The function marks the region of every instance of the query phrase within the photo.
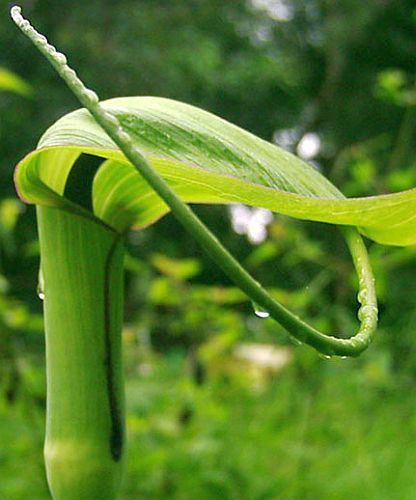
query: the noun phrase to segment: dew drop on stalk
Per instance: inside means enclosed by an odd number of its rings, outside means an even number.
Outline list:
[[[75,71],[67,66],[67,67],[64,68],[64,72],[66,77],[71,81],[77,79],[77,75]]]
[[[58,63],[63,65],[67,64],[67,59],[65,55],[59,52],[58,51],[55,55],[55,58]]]
[[[48,40],[47,40],[46,36],[45,36],[41,34],[39,34],[37,38],[38,42],[43,45],[47,45],[48,44]]]
[[[107,122],[111,123],[114,127],[118,127],[119,126],[119,122],[116,116],[110,112],[104,110],[103,115]]]
[[[87,89],[83,90],[83,92],[84,96],[93,104],[97,104],[99,101],[98,95],[92,90],[90,89]]]
[[[257,304],[253,302],[254,303],[252,303],[255,315],[260,318],[264,319],[269,317],[270,316],[269,312],[265,311],[264,308],[261,307]]]
[[[37,293],[39,299],[43,301],[45,297],[44,288],[44,283],[43,274],[41,268],[39,270],[38,276]]]
[[[39,298],[39,299],[43,301],[45,297],[45,294],[40,283],[38,283],[37,288],[37,294]]]
[[[367,297],[367,291],[365,287],[364,289],[360,290],[357,296],[358,301],[362,304],[362,303],[366,301]]]
[[[358,315],[357,315],[359,320],[362,321],[367,317],[373,319],[375,315],[376,317],[377,315],[377,309],[375,306],[371,305],[363,305],[358,311]]]
[[[52,45],[47,45],[47,49],[50,55],[55,57],[57,53],[57,49]]]
[[[118,127],[117,132],[118,135],[120,139],[127,143],[131,141],[129,140],[131,139],[128,133],[123,130],[122,127]],[[139,152],[141,151],[137,150],[138,153],[141,153]]]
[[[329,355],[323,354],[319,354],[319,357],[322,359],[326,360],[330,360],[332,357]]]

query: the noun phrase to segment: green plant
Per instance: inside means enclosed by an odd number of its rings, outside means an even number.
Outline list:
[[[122,292],[122,235],[131,226],[141,227],[156,220],[170,209],[228,275],[263,311],[281,323],[293,337],[316,348],[326,355],[358,355],[371,341],[377,321],[377,310],[373,279],[364,245],[355,228],[345,231],[359,279],[360,331],[350,340],[323,335],[299,319],[274,300],[228,253],[183,201],[214,203],[242,202],[262,206],[296,217],[360,227],[362,232],[383,243],[404,244],[414,241],[412,210],[414,191],[368,199],[348,200],[322,176],[307,164],[210,114],[184,104],[157,98],[123,98],[100,103],[95,93],[86,88],[66,63],[65,55],[59,53],[22,18],[18,7],[11,12],[15,21],[49,60],[85,107],[61,119],[45,133],[35,151],[22,160],[16,171],[16,185],[22,198],[37,205],[44,285],[48,372],[48,414],[45,453],[51,490],[56,498],[114,498],[121,477],[124,434],[120,339]],[[74,163],[83,153],[96,155],[104,160],[90,183],[84,181],[88,192],[78,201],[66,195],[67,180]]]

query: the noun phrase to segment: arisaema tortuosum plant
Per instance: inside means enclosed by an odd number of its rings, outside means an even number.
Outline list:
[[[123,284],[123,235],[131,228],[139,229],[156,221],[170,210],[208,254],[249,298],[300,342],[308,344],[327,356],[357,356],[370,345],[377,325],[377,306],[373,278],[366,250],[358,231],[380,243],[396,245],[416,243],[416,190],[368,198],[348,199],[315,169],[294,156],[207,112],[183,103],[155,97],[127,97],[100,102],[94,91],[86,88],[61,54],[22,17],[20,8],[13,7],[13,20],[49,61],[79,100],[83,107],[61,118],[43,134],[36,149],[20,162],[15,171],[16,188],[24,201],[36,204],[41,252],[42,291],[44,298],[47,368],[47,416],[45,456],[48,479],[52,495],[57,499],[115,499],[120,485],[125,447],[123,384],[120,335],[122,320]],[[360,329],[354,337],[346,338],[321,333],[282,306],[238,263],[190,209],[187,203],[231,203],[235,202],[262,207],[294,217],[346,226],[343,231],[357,272]],[[85,189],[81,198],[67,195],[72,168],[84,153],[99,158],[96,171],[78,174],[78,181]]]

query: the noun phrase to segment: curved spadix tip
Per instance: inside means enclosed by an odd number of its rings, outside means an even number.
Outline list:
[[[23,20],[23,17],[21,13],[22,11],[21,7],[17,5],[11,7],[10,12],[11,17],[15,23],[19,25]]]

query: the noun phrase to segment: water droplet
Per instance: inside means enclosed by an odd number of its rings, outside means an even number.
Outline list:
[[[43,275],[41,267],[40,266],[38,275],[37,294],[39,298],[39,299],[43,301],[45,297],[44,288],[44,282]]]
[[[55,56],[55,59],[59,64],[63,65],[67,64],[67,59],[65,55],[63,53],[57,52]]]
[[[367,318],[370,320],[373,320],[377,318],[377,312],[378,312],[376,307],[372,305],[364,305],[358,310],[358,314],[357,315],[359,320],[362,321]]]
[[[110,112],[104,111],[103,116],[106,120],[106,121],[111,123],[112,126],[117,127],[119,126],[119,122],[116,116]]]
[[[40,33],[37,37],[37,41],[41,44],[43,45],[47,45],[48,44],[48,40],[47,40],[46,36],[45,36],[41,34]]]
[[[117,132],[118,135],[121,140],[127,143],[131,142],[129,134],[122,129],[121,127],[118,127]],[[139,149],[137,152],[140,153]]]
[[[257,304],[253,302],[254,303],[252,303],[255,315],[260,318],[264,319],[269,317],[270,316],[269,312],[265,311],[264,308],[261,307]]]
[[[84,96],[93,104],[97,104],[99,101],[98,95],[92,90],[90,89],[85,89],[83,92]]]
[[[367,290],[364,288],[360,290],[357,296],[358,301],[362,304],[366,301],[367,297]]]
[[[75,71],[71,68],[67,67],[64,70],[65,76],[69,79],[73,81],[77,79],[77,75]]]
[[[329,355],[323,354],[319,354],[319,357],[322,359],[326,360],[330,360],[331,358],[331,356]]]
[[[45,294],[40,285],[41,284],[38,284],[37,289],[37,294],[39,298],[39,299],[43,301],[45,297]]]
[[[53,45],[49,45],[48,44],[47,49],[50,55],[55,56],[57,54],[57,50]]]
[[[10,11],[10,13],[13,19],[17,18],[16,19],[21,17],[21,14],[22,10],[20,6],[13,6]]]

